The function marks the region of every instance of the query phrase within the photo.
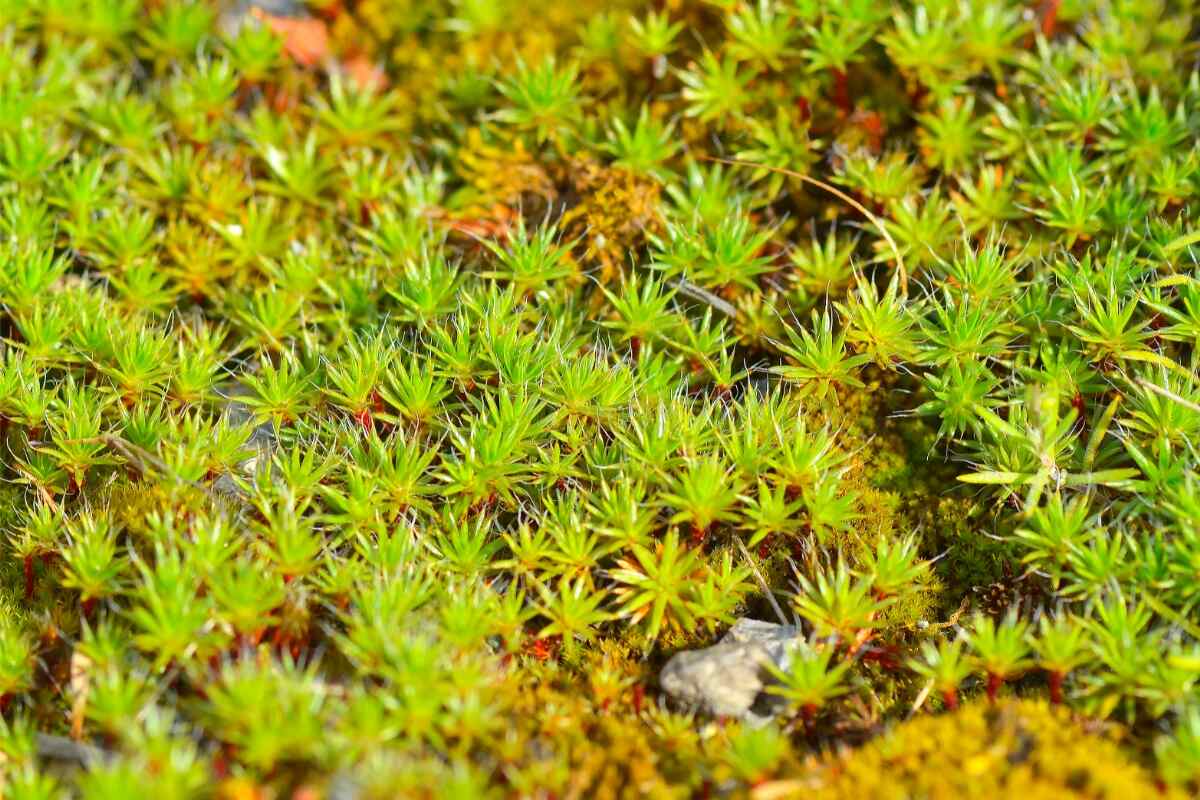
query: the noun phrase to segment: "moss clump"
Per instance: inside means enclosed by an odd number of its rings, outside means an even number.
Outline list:
[[[918,718],[900,724],[858,750],[824,758],[807,779],[796,785],[823,798],[878,800],[947,800],[964,797],[991,798],[1071,798],[1096,800],[1141,797],[1183,798],[1185,794],[1160,789],[1149,771],[1129,758],[1122,747],[1122,733],[1114,726],[1089,726],[1066,710],[1033,700],[1009,700],[993,705],[977,702],[947,716]]]
[[[924,698],[927,711],[1018,691],[1149,732],[1166,781],[1192,787],[1200,780],[1200,350],[1200,149],[1200,82],[1188,37],[1200,16],[1194,0],[934,0],[578,0],[316,0],[260,4],[219,0],[0,0],[0,774],[15,797],[303,797],[349,783],[365,796],[732,795],[799,778],[813,754],[864,741]],[[800,627],[791,669],[775,676],[785,712],[762,728],[690,714],[660,692],[654,676],[677,649],[709,646],[738,616],[778,616]],[[1147,757],[1148,735],[1119,745]]]

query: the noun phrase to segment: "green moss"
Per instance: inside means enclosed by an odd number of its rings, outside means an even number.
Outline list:
[[[1158,732],[1164,777],[1183,786],[1199,774],[1197,587],[1200,297],[1195,217],[1200,99],[1192,58],[1193,3],[866,2],[405,0],[309,1],[292,16],[238,15],[219,0],[0,0],[0,717],[0,765],[16,796],[303,797],[354,781],[364,796],[677,796],[788,792],[835,773],[805,765],[820,752],[859,745],[918,706],[944,708],[978,693],[1050,695],[1079,712]],[[912,784],[948,794],[978,768],[988,791],[1140,791],[1113,748],[1144,757],[1150,736],[1098,743],[1112,763],[1076,775],[1084,739],[1056,711],[1006,704],[908,724],[861,752],[866,787],[895,749]],[[679,713],[654,677],[673,652],[711,645],[738,616],[771,619],[794,614],[806,641],[785,684],[796,707],[763,729]],[[87,767],[34,755],[35,733],[72,736],[108,754]],[[940,737],[959,772],[939,772]]]

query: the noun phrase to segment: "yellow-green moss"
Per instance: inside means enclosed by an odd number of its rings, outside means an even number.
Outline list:
[[[925,717],[905,722],[859,750],[822,759],[803,783],[806,790],[826,800],[956,800],[960,798],[989,798],[1122,800],[1151,797],[1183,797],[1175,792],[1161,791],[1144,768],[1130,761],[1118,744],[1123,732],[1111,725],[1098,729],[1072,717],[1067,710],[1028,700],[1012,700],[993,705],[977,703],[951,714]]]

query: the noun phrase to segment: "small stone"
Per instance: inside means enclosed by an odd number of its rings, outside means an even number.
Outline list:
[[[659,681],[661,688],[679,703],[715,716],[735,717],[754,724],[762,724],[780,712],[785,705],[782,700],[764,691],[773,680],[764,665],[772,663],[780,669],[788,668],[788,646],[799,633],[795,627],[742,618],[738,620],[720,642],[708,648],[678,653],[671,658],[661,671]]]
[[[784,625],[747,618],[739,618],[721,640],[721,643],[742,642],[754,642],[763,645],[780,669],[786,669],[789,662],[788,648],[800,633],[798,628],[794,626]]]

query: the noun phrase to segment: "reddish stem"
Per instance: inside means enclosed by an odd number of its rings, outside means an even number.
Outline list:
[[[1003,677],[996,673],[989,673],[987,680],[986,691],[989,702],[995,703],[998,692],[1003,682]]]
[[[803,97],[801,97],[796,100],[796,105],[800,115],[801,121],[807,121],[811,119],[812,114],[810,105],[807,99]]]
[[[818,708],[816,704],[812,703],[806,703],[801,708],[801,715],[806,729],[806,733],[811,734],[814,728]]]
[[[766,560],[770,556],[773,551],[774,543],[774,536],[768,535],[759,545],[757,549],[758,558]]]
[[[1051,38],[1055,35],[1057,23],[1057,18],[1061,5],[1061,0],[1044,0],[1041,9],[1041,30],[1043,34],[1047,39]]]
[[[1048,672],[1048,685],[1051,703],[1055,705],[1060,705],[1063,701],[1063,694],[1062,689],[1065,676],[1063,672],[1056,670]]]
[[[212,762],[212,769],[217,778],[222,780],[226,778],[230,775],[230,766],[236,755],[233,746],[229,745],[223,745],[215,755]]]
[[[848,82],[848,74],[843,70],[834,68],[832,71],[833,77],[833,101],[838,108],[847,114],[852,110]]]
[[[958,697],[956,688],[943,689],[941,693],[946,710],[953,711],[958,708]]]
[[[34,559],[34,555],[26,555],[23,560],[24,576],[25,600],[31,600],[33,596],[35,586]]]

